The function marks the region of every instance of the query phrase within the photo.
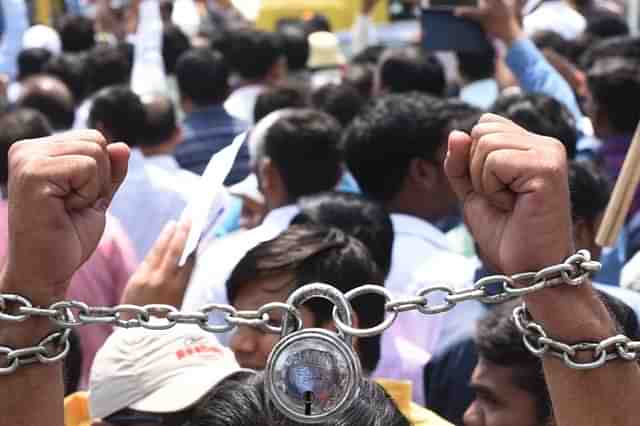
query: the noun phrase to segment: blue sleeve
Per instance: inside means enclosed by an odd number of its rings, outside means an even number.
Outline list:
[[[575,117],[577,122],[582,121],[583,116],[578,105],[574,92],[566,81],[546,59],[532,41],[526,38],[522,38],[514,42],[508,51],[506,58],[506,63],[514,74],[518,79],[523,90],[530,93],[540,93],[548,95],[563,103]]]

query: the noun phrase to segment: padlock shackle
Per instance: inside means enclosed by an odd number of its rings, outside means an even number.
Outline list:
[[[321,298],[327,300],[332,303],[341,322],[351,327],[353,326],[353,313],[351,305],[347,298],[337,289],[333,286],[322,283],[312,283],[299,288],[290,295],[286,303],[298,309],[306,302],[314,298]],[[299,331],[292,329],[291,323],[288,312],[283,316],[281,339],[292,332]],[[340,335],[349,346],[352,346],[352,336],[345,334],[338,330]]]

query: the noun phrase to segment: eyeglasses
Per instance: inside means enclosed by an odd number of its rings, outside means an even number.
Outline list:
[[[137,426],[142,424],[147,425],[153,425],[162,426],[164,423],[165,417],[159,414],[147,413],[126,408],[103,419],[103,421],[114,426]]]

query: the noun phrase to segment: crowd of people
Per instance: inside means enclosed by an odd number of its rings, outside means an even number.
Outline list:
[[[640,196],[635,197],[616,246],[601,248],[595,239],[640,117],[632,102],[640,93],[640,39],[631,35],[624,16],[624,2],[609,0],[489,0],[456,9],[454,14],[477,22],[492,41],[488,51],[427,52],[418,43],[390,48],[376,43],[376,28],[369,16],[380,1],[365,0],[354,26],[348,61],[329,20],[319,14],[281,21],[273,32],[255,29],[228,1],[134,0],[122,6],[99,0],[91,16],[72,8],[49,26],[31,24],[26,0],[2,0],[0,153],[0,314],[11,312],[12,304],[2,294],[19,294],[43,309],[60,300],[74,300],[94,307],[164,304],[191,313],[214,303],[249,312],[273,302],[285,303],[293,292],[308,283],[325,283],[344,293],[366,284],[384,287],[396,298],[413,298],[429,285],[465,289],[487,276],[535,271],[560,263],[582,248],[603,264],[591,282],[575,288],[559,287],[524,297],[529,313],[551,337],[567,343],[596,342],[620,334],[635,340],[640,330]],[[404,311],[382,335],[354,338],[353,346],[364,375],[357,380],[358,395],[330,425],[629,426],[637,416],[640,370],[636,363],[616,360],[592,371],[571,371],[559,359],[531,354],[511,316],[520,300],[491,306],[472,299],[439,316]],[[9,375],[0,375],[0,423],[16,425],[115,426],[298,425],[276,409],[266,389],[264,370],[280,336],[246,324],[217,335],[187,324],[166,330],[116,329],[105,322],[74,328],[65,364],[26,365]],[[216,154],[235,143],[241,146],[220,191],[221,213],[209,219],[196,251],[179,267],[192,224],[184,210],[212,190],[200,181]],[[56,330],[45,317],[9,324],[0,317],[0,349],[31,347]],[[365,329],[381,324],[389,314],[383,297],[372,293],[353,299],[353,327]],[[302,326],[336,331],[332,303],[314,298],[299,308]],[[218,309],[207,317],[211,327],[228,325],[228,316]],[[388,384],[410,382],[406,405]],[[282,311],[269,312],[270,326],[283,324]],[[403,3],[409,14],[420,9],[411,1]],[[438,296],[430,295],[423,304],[438,304]],[[595,355],[580,352],[586,363]]]

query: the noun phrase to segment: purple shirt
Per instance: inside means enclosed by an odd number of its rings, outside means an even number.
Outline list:
[[[600,154],[603,162],[604,168],[608,176],[614,181],[617,179],[620,173],[629,147],[632,139],[632,135],[621,135],[607,138],[603,142]],[[629,219],[634,216],[636,212],[640,211],[640,196],[639,198],[640,189],[636,191],[627,219]]]

